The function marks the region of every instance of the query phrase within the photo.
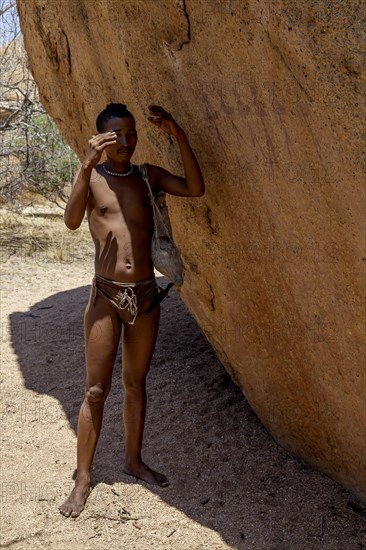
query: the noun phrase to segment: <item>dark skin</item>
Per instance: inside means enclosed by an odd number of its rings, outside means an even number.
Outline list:
[[[102,297],[98,295],[95,304],[90,299],[84,315],[86,362],[85,396],[79,413],[77,451],[77,475],[74,489],[59,511],[67,517],[77,517],[83,509],[90,490],[90,470],[101,428],[104,404],[110,389],[113,369],[119,341],[122,331],[122,353],[124,397],[123,415],[126,445],[124,472],[152,484],[163,486],[170,484],[165,476],[146,465],[141,458],[141,453],[146,407],[146,394],[145,385],[157,337],[160,314],[160,306],[155,307],[151,313],[138,315],[133,325],[124,325],[117,309]],[[106,166],[109,171],[123,173],[128,172],[131,166],[130,161],[138,141],[134,118],[111,118],[105,125],[104,132],[94,135],[89,141],[83,163],[75,177],[69,200],[65,210],[65,223],[69,229],[78,229],[87,211],[90,231],[95,244],[95,272],[105,278],[128,283],[147,279],[154,275],[150,246],[153,228],[152,213],[146,186],[139,172],[135,167],[130,176],[122,177],[108,175],[99,162],[104,151],[107,157]],[[176,176],[160,167],[148,165],[149,180],[153,193],[161,190],[173,195],[185,197],[198,197],[204,195],[205,187],[200,168],[185,133],[169,113],[159,106],[150,105],[148,120],[178,142],[186,177]]]

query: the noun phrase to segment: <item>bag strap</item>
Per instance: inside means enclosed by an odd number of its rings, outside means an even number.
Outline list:
[[[158,223],[157,219],[159,219],[160,224],[165,228],[165,230],[171,239],[171,235],[169,229],[167,228],[161,213],[158,206],[155,201],[155,198],[152,192],[149,182],[147,167],[146,163],[137,165],[137,166],[140,171],[142,175],[143,179],[147,186],[151,204],[153,209],[154,224],[157,231],[158,231]]]
[[[144,164],[137,165],[142,175],[143,179],[146,184],[147,185],[150,198],[154,201],[154,198],[149,182],[147,167],[146,163],[142,163]]]
[[[145,163],[137,165],[137,166],[142,175],[142,177],[147,186],[148,190],[149,197],[153,212],[153,219],[154,223],[155,231],[158,232],[158,230],[157,211],[160,214],[159,210],[155,202],[155,199],[152,192],[149,182],[147,168],[146,163]]]

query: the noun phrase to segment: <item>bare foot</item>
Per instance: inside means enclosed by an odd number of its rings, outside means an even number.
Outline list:
[[[77,481],[76,479],[75,485],[70,495],[63,505],[59,507],[60,512],[66,517],[70,516],[74,518],[78,517],[83,510],[86,501],[91,491],[90,484],[90,480],[82,481]]]
[[[162,474],[155,471],[150,468],[142,462],[135,465],[130,464],[130,465],[125,464],[124,468],[124,472],[129,475],[136,477],[150,484],[157,485],[163,487],[170,485],[168,479]]]

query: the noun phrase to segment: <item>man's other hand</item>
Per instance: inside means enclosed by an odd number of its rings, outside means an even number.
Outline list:
[[[151,114],[147,118],[151,123],[158,127],[166,133],[175,137],[178,137],[179,134],[183,132],[182,128],[177,124],[172,115],[160,106],[154,105],[149,105],[149,110]]]

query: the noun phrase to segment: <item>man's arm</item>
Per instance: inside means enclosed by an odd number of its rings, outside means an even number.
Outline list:
[[[116,142],[116,135],[113,131],[103,134],[98,134],[94,136],[89,140],[86,155],[82,165],[75,176],[69,199],[64,212],[64,220],[67,227],[72,230],[76,230],[80,226],[85,214],[86,209],[89,196],[91,174],[94,168],[100,160],[103,150],[108,146]]]
[[[198,197],[203,195],[205,191],[205,186],[202,174],[197,160],[186,135],[182,128],[178,125],[171,115],[165,111],[162,107],[151,105],[149,108],[152,114],[147,119],[160,128],[168,134],[174,136],[178,143],[184,168],[185,178],[174,175],[160,167],[150,165],[150,174],[153,180],[161,190],[173,195],[191,197]]]
[[[64,220],[68,229],[75,230],[79,228],[84,217],[89,195],[89,187],[91,175],[93,168],[94,167],[82,165],[75,176],[69,199],[64,212]]]

